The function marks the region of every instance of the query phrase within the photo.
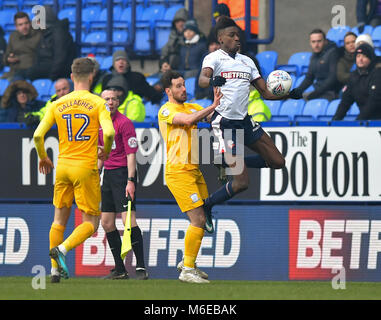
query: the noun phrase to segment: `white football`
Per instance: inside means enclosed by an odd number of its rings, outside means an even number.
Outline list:
[[[277,96],[283,96],[288,93],[292,85],[292,79],[290,75],[285,71],[281,70],[275,70],[270,73],[267,79],[267,87],[269,91],[273,94]]]

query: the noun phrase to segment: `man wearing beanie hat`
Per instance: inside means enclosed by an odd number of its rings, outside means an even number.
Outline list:
[[[357,120],[368,120],[381,119],[381,63],[379,63],[373,49],[369,44],[363,43],[355,50],[356,62],[356,70],[351,73],[348,85],[343,88],[343,95],[340,103],[332,120],[342,120],[353,103],[356,102],[359,108],[360,112],[356,119]]]
[[[128,90],[132,91],[135,94],[145,98],[153,103],[159,103],[163,95],[161,92],[156,91],[153,87],[148,84],[145,77],[142,73],[138,72],[131,71],[131,67],[129,61],[126,51],[122,50],[118,50],[113,53],[113,64],[111,68],[110,67],[111,72],[104,76],[102,83],[102,89],[107,88],[109,82],[113,77],[121,75],[125,78],[127,84]]]
[[[204,35],[200,33],[196,20],[188,20],[185,24],[184,28],[184,32],[185,44],[180,46],[180,60],[178,70],[182,75],[185,79],[196,76],[199,70],[201,60],[203,56],[207,51],[206,39]]]

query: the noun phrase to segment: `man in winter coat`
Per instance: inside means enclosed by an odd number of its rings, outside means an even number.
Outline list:
[[[356,57],[356,70],[351,73],[348,85],[343,88],[343,95],[340,103],[332,120],[339,120],[343,119],[349,109],[355,101],[361,111],[355,120],[364,120],[381,119],[381,63],[379,63],[372,47],[367,44],[362,44],[357,48],[355,53]]]
[[[335,43],[326,39],[325,34],[321,29],[315,29],[310,34],[310,43],[313,53],[310,60],[309,68],[304,80],[300,85],[300,86],[291,91],[297,97],[302,97],[307,100],[322,98],[328,99],[330,101],[337,98],[337,94],[340,88],[339,84],[336,77],[336,72],[338,56],[337,47]],[[314,88],[313,92],[303,93],[311,84]]]
[[[344,38],[344,46],[339,48],[338,53],[339,57],[337,65],[337,79],[342,86],[348,83],[350,76],[351,70],[355,62],[355,49],[356,51],[355,43],[357,36],[354,32],[348,32]]]

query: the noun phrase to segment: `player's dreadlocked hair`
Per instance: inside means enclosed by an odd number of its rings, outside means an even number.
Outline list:
[[[215,28],[216,36],[218,40],[218,38],[219,32],[224,29],[230,27],[238,27],[234,20],[226,16],[221,16],[217,23],[216,23]]]

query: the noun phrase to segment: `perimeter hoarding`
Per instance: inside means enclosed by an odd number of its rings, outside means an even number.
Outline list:
[[[237,195],[234,199],[245,200],[288,201],[336,201],[381,202],[381,129],[377,127],[359,127],[265,127],[286,159],[286,167],[280,170],[266,169],[249,169],[250,183],[248,190]],[[51,200],[53,194],[54,172],[46,177],[38,172],[38,163],[31,130],[0,130],[0,139],[12,147],[12,152],[4,152],[0,153],[1,180],[8,183],[0,183],[0,200],[37,199]],[[164,177],[165,157],[165,148],[157,128],[136,128],[139,147],[137,156],[139,181],[137,191],[140,199],[172,200],[172,197],[166,186]],[[219,186],[217,179],[218,171],[211,163],[212,146],[207,139],[200,138],[200,165],[210,192],[216,190]],[[46,137],[45,146],[55,163],[58,155],[58,145],[57,132],[51,129]],[[200,135],[208,136],[208,129],[204,128]]]
[[[205,233],[197,262],[199,267],[206,271],[212,280],[331,280],[339,270],[345,270],[346,281],[381,281],[381,206],[311,206],[305,205],[293,206],[277,205],[243,206],[227,205],[216,207],[215,233],[211,235]],[[49,231],[53,216],[53,205],[25,205],[0,205],[0,276],[16,275],[25,276],[33,276],[32,269],[34,265],[43,265],[48,273],[50,269],[49,250]],[[182,258],[184,238],[189,222],[175,205],[138,205],[138,223],[142,231],[145,250],[145,261],[151,278],[177,279],[176,263]],[[100,227],[98,231],[82,245],[68,254],[67,262],[72,276],[86,276],[101,277],[107,274],[113,267],[113,258],[107,243],[104,230]],[[65,238],[80,222],[80,215],[73,213],[65,232]],[[131,251],[126,258],[127,268],[133,278],[135,261]],[[121,220],[118,216],[117,227],[122,232],[123,228]]]

